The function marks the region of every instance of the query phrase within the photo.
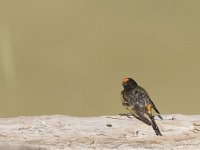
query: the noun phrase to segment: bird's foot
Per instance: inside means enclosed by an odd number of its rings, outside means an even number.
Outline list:
[[[132,114],[128,113],[121,113],[118,115],[123,116],[125,116],[129,118],[131,118]]]

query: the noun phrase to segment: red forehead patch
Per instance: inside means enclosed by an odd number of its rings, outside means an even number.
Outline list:
[[[129,78],[124,78],[123,81],[123,83],[125,83],[129,81]]]

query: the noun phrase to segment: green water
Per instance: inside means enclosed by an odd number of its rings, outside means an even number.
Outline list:
[[[129,76],[133,78],[148,91],[152,99],[162,113],[173,113],[196,114],[200,113],[199,107],[200,103],[199,97],[200,81],[200,16],[199,1],[177,0],[160,1],[156,0],[151,1],[147,0],[56,0],[34,0],[30,1],[24,0],[13,1],[9,0],[0,0],[0,117],[4,117],[24,115],[35,115],[58,114],[87,116],[116,114],[126,112],[121,104],[120,97],[122,78]]]

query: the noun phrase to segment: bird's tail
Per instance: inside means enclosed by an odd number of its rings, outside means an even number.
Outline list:
[[[156,115],[162,120],[163,120],[162,116],[160,114]]]
[[[154,116],[151,116],[150,118],[152,122],[152,127],[154,130],[157,136],[162,136],[162,135],[155,121]]]

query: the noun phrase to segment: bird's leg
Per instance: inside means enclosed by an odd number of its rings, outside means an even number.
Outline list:
[[[125,116],[129,118],[130,118],[132,117],[129,117],[133,115],[130,113],[121,113],[118,115],[123,116]]]

